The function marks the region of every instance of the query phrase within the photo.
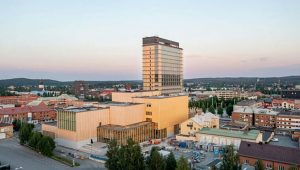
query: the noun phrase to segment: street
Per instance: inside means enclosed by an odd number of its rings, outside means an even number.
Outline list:
[[[88,160],[75,160],[81,164],[81,166],[73,168],[56,161],[50,158],[44,156],[26,147],[20,145],[16,139],[15,138],[11,138],[9,139],[4,139],[0,140],[0,162],[3,164],[10,164],[11,168],[11,169],[16,170],[14,169],[35,170],[53,170],[53,169],[57,170],[80,169],[94,170],[99,169],[105,169],[103,164],[97,163],[93,161],[86,159]]]

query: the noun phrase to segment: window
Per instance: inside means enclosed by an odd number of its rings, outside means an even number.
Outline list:
[[[244,160],[244,164],[249,164],[249,161],[248,160]]]
[[[146,114],[147,115],[152,115],[152,112],[147,111]]]
[[[147,107],[151,107],[151,104],[147,104]]]
[[[272,164],[271,163],[267,163],[266,166],[267,169],[272,169]]]
[[[278,166],[278,170],[284,170],[284,166],[280,165]]]
[[[152,118],[146,118],[147,123],[148,122],[152,122]]]

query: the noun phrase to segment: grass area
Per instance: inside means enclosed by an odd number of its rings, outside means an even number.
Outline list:
[[[57,155],[53,155],[51,158],[62,163],[72,167],[75,167],[73,165],[73,161],[67,158],[58,156]],[[75,166],[80,166],[80,164],[76,162],[75,161]]]

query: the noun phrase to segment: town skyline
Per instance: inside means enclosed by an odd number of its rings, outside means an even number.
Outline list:
[[[18,78],[23,77],[27,78],[65,80],[141,80],[142,57],[142,38],[155,35],[179,42],[183,49],[184,67],[184,79],[208,77],[271,77],[299,75],[300,71],[300,51],[298,47],[300,35],[299,31],[300,25],[297,21],[300,15],[296,8],[300,3],[296,1],[289,1],[285,3],[278,1],[272,3],[256,1],[249,3],[230,1],[217,3],[200,1],[192,1],[188,4],[179,2],[172,3],[155,1],[149,3],[146,9],[142,3],[137,1],[115,3],[111,2],[107,3],[99,2],[83,3],[79,1],[49,2],[26,1],[28,2],[2,1],[0,7],[0,24],[0,55],[1,59],[0,68],[0,79]]]

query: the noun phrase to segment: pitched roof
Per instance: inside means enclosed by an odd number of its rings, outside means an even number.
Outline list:
[[[206,112],[208,113],[204,113],[200,115],[198,114],[191,118],[191,120],[192,120],[196,123],[200,125],[202,125],[204,122],[209,121],[209,122],[213,119],[218,119],[219,117],[215,115],[210,112]]]
[[[43,105],[39,105],[37,106],[30,106],[18,107],[8,108],[0,109],[0,114],[6,115],[11,114],[17,114],[26,113],[45,112],[50,111],[52,110]]]
[[[293,148],[280,146],[267,144],[260,144],[251,142],[243,141],[242,141],[239,148],[238,152],[240,156],[245,156],[255,158],[257,159],[268,160],[295,165],[300,165],[300,149]]]

